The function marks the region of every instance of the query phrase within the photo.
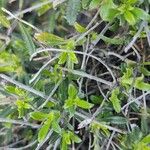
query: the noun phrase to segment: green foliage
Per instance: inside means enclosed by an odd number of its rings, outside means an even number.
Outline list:
[[[90,5],[89,4],[90,9],[93,9],[99,7],[101,2],[103,1],[101,0],[91,0]]]
[[[62,64],[67,63],[68,67],[68,68],[72,69],[75,63],[76,65],[78,62],[78,60],[73,50],[75,49],[75,41],[71,40],[68,40],[68,43],[65,45],[60,47],[66,50],[70,51],[72,52],[62,52],[60,55],[58,64]]]
[[[18,75],[23,73],[23,69],[21,65],[20,59],[14,54],[7,52],[4,51],[0,53],[0,71],[1,73],[10,72],[16,72]]]
[[[91,101],[95,104],[101,104],[101,103],[103,99],[103,97],[102,96],[92,95],[90,97]]]
[[[64,150],[73,149],[91,149],[98,150],[102,149],[141,150],[149,150],[150,140],[150,106],[149,102],[150,88],[150,66],[149,47],[150,43],[149,32],[150,25],[149,24],[150,18],[149,11],[150,1],[146,0],[41,0],[37,1],[11,0],[0,0],[0,7],[5,7],[0,10],[0,113],[0,145],[1,149],[60,149]]]
[[[31,55],[36,51],[35,46],[32,40],[32,36],[31,38],[29,31],[23,26],[25,25],[19,24],[19,27],[22,34],[23,40],[24,40],[26,44],[26,48],[27,48],[30,55]]]
[[[119,5],[117,5],[112,1],[114,0],[106,0],[102,2],[100,9],[100,14],[101,18],[105,21],[113,22],[115,18],[116,18],[120,19],[120,23],[121,21],[121,17],[124,21],[125,19],[129,24],[130,25],[134,25],[140,20],[150,20],[150,18],[149,14],[145,11],[139,8],[134,6],[136,3],[136,1],[122,1],[124,2]]]
[[[90,103],[85,101],[86,100],[82,100],[78,98],[76,98],[75,101],[75,105],[77,106],[85,109],[89,109],[93,107],[94,105]]]
[[[44,14],[50,9],[53,7],[52,3],[44,5],[37,10],[38,16],[42,16]],[[47,0],[39,0],[42,2],[47,2]],[[36,4],[36,3],[35,2],[35,4]]]
[[[67,109],[68,109],[69,112],[71,116],[74,115],[75,109],[77,107],[79,107],[85,109],[89,109],[93,107],[94,105],[84,100],[81,100],[77,95],[78,92],[77,91],[74,85],[70,84],[68,88],[68,98],[65,102],[64,108]]]
[[[7,86],[5,90],[10,93],[17,95],[18,97],[15,103],[17,107],[18,114],[18,118],[21,118],[25,116],[27,112],[27,110],[32,109],[32,107],[30,103],[32,100],[33,99],[29,97],[28,98],[26,93],[25,91],[14,86]]]
[[[133,14],[134,13],[132,13],[129,11],[125,11],[124,14],[124,16],[127,21],[130,25],[134,25],[136,22],[135,18]]]
[[[40,142],[44,140],[50,128],[51,127],[55,132],[60,133],[61,131],[61,129],[58,123],[59,118],[60,116],[59,112],[55,112],[53,111],[48,114],[41,112],[34,112],[30,113],[31,118],[33,118],[35,120],[42,121],[43,123],[43,124],[38,133],[38,141]]]
[[[53,34],[48,33],[44,32],[36,34],[35,33],[35,38],[40,42],[46,44],[50,46],[54,46],[59,45],[65,43],[65,40],[62,38]]]
[[[83,9],[87,9],[92,0],[82,0],[82,7]]]
[[[119,116],[109,116],[111,117],[106,117],[104,120],[107,122],[109,122],[113,124],[118,124],[118,125],[122,124],[126,124],[127,123],[127,119],[123,117]]]
[[[100,9],[100,14],[103,20],[108,21],[112,21],[114,19],[118,12],[116,9],[117,6],[113,3],[113,0],[107,0],[103,1],[101,6]]]
[[[54,116],[49,116],[49,117],[44,123],[40,129],[38,135],[38,141],[40,142],[44,140],[48,132],[52,122],[53,118],[52,117]]]
[[[125,136],[124,141],[123,143],[124,148],[125,149],[129,148],[127,149],[141,150],[141,149],[148,150],[149,148],[148,144],[150,143],[150,135],[144,136],[143,136],[141,131],[137,128],[134,128],[131,133]],[[124,145],[124,144],[128,144],[126,145]]]
[[[128,86],[133,84],[133,87],[137,88],[137,89],[145,91],[149,91],[150,89],[150,84],[149,83],[145,83],[143,80],[144,78],[143,74],[141,77],[137,77],[133,78],[132,75],[133,75],[133,71],[132,68],[127,68],[125,73],[124,74],[121,79],[121,84],[124,86]]]
[[[19,100],[19,98],[16,102],[16,104],[18,108],[19,118],[21,118],[25,115],[24,112],[26,109],[30,109],[31,108],[30,104],[29,104],[25,101],[29,101],[27,100],[22,101],[24,100]]]
[[[75,28],[77,32],[82,33],[86,32],[87,31],[86,28],[85,28],[78,23],[76,22],[74,25]]]
[[[109,130],[108,131],[107,127],[105,127],[105,124],[107,123],[103,122],[100,123],[96,122],[92,122],[91,127],[91,131],[95,134],[100,130],[101,130],[103,135],[108,136],[110,135]]]
[[[76,22],[77,16],[81,6],[81,1],[79,0],[68,0],[67,9],[66,14],[66,18],[69,24],[72,25]]]
[[[150,18],[148,14],[149,13],[145,13],[147,12],[142,9],[138,8],[134,8],[131,12],[135,15],[133,16],[137,16],[135,17],[142,20],[148,20]]]
[[[121,106],[120,102],[119,97],[118,97],[120,93],[120,89],[118,88],[117,88],[113,90],[111,95],[110,100],[111,101],[116,112],[119,113],[121,110]]]
[[[72,132],[70,131],[65,132],[67,131],[63,131],[62,134],[62,150],[67,150],[67,145],[70,145],[72,143],[70,142],[80,143],[81,141],[81,139],[76,135]]]
[[[41,121],[45,120],[48,116],[49,115],[41,112],[33,112],[31,113],[30,114],[31,118],[33,118],[35,120]]]
[[[0,11],[0,25],[5,26],[3,27],[9,28],[10,26],[10,22],[9,21],[4,14]]]

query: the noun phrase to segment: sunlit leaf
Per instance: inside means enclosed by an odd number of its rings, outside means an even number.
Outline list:
[[[121,110],[120,100],[119,100],[118,96],[120,93],[119,88],[117,88],[113,90],[111,95],[110,100],[111,101],[116,112],[119,113]]]
[[[55,113],[51,112],[48,117],[46,121],[44,121],[44,123],[40,129],[38,135],[38,141],[40,142],[44,140],[48,132],[54,118],[54,114]]]
[[[92,104],[84,100],[80,100],[79,98],[76,98],[75,101],[76,106],[86,109],[89,109],[93,107],[95,105],[93,104]]]
[[[133,13],[129,11],[125,11],[124,14],[124,16],[126,20],[130,25],[134,25],[136,23],[136,19]]]
[[[3,27],[9,28],[10,26],[10,22],[9,21],[1,11],[0,12],[0,25],[5,26]]]
[[[58,45],[66,43],[64,42],[66,41],[62,38],[53,34],[45,32],[43,32],[41,33],[35,34],[35,38],[40,42],[51,46],[55,46]]]
[[[79,63],[78,62],[78,60],[74,52],[72,52],[68,54],[71,61],[72,62],[75,64]]]
[[[135,7],[137,8],[134,8],[131,12],[138,18],[144,20],[149,20],[150,19],[150,15],[147,13],[145,13],[147,12],[142,9]]]
[[[75,28],[77,32],[82,33],[86,32],[87,31],[86,28],[85,28],[78,23],[76,22],[74,25]]]
[[[31,113],[30,114],[31,118],[33,118],[35,120],[41,121],[45,120],[48,116],[49,115],[42,112],[33,112]]]
[[[74,106],[74,99],[67,99],[64,106],[65,109],[69,108],[73,106]]]
[[[80,143],[82,140],[76,135],[72,132],[69,132],[72,142],[73,141],[76,143]]]
[[[74,99],[76,96],[78,92],[74,85],[73,84],[69,84],[68,93],[70,99]]]
[[[59,61],[58,63],[61,64],[63,64],[67,61],[68,55],[66,52],[64,52],[60,54]]]

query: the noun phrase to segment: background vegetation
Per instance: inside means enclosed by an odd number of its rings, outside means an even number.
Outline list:
[[[42,150],[42,149],[53,150],[59,149],[64,150],[72,149],[73,150],[85,149],[104,150],[150,150],[150,28],[149,24],[150,20],[150,0],[35,0],[0,0],[0,86],[0,149],[4,150],[9,149],[21,150],[25,149]]]

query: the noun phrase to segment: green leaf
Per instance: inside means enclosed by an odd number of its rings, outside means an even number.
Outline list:
[[[141,63],[144,65],[150,65],[150,61],[146,62]]]
[[[48,103],[44,106],[47,108],[50,108],[55,106],[55,103],[53,102],[49,102],[51,101],[47,102]]]
[[[51,112],[48,117],[46,121],[45,121],[43,125],[40,129],[38,135],[38,141],[40,142],[44,140],[46,136],[53,121],[54,117],[54,113],[52,112]]]
[[[105,19],[103,18],[103,19],[107,21],[113,21],[115,17],[116,18],[118,14],[119,15],[120,11],[115,8],[110,8],[108,11],[107,15],[105,16]],[[104,16],[103,17],[104,17]]]
[[[131,11],[136,17],[137,18],[141,19],[142,20],[149,20],[150,19],[150,15],[147,13],[145,13],[147,12],[142,9],[136,7],[132,10]]]
[[[115,16],[116,16],[118,12],[115,8],[116,8],[116,6],[113,2],[112,0],[107,0],[103,1],[103,2],[100,8],[100,14],[101,18],[105,21],[112,21]]]
[[[45,120],[48,116],[49,115],[42,112],[33,112],[31,113],[30,114],[31,118],[33,118],[35,120],[41,121]]]
[[[38,14],[38,16],[40,16],[44,14],[50,9],[53,7],[52,3],[44,5],[37,10]],[[43,2],[46,1],[48,0],[43,0]]]
[[[9,92],[15,94],[19,96],[24,97],[26,93],[25,92],[25,91],[15,86],[6,86],[5,88],[7,92]]]
[[[148,123],[149,123],[148,119],[149,119],[145,113],[144,111],[143,111],[141,119],[141,130],[144,134],[148,134],[149,132],[149,127]]]
[[[132,78],[122,78],[121,81],[122,85],[131,85],[135,79],[135,82],[133,86],[138,89],[141,90],[145,91],[149,91],[150,89],[150,84],[148,83],[143,82],[143,76],[139,77],[138,77],[134,79]]]
[[[87,9],[89,5],[92,0],[82,0],[82,7],[83,9]]]
[[[44,123],[44,124],[39,131],[38,136],[38,141],[40,142],[44,140],[49,130],[51,123],[51,119],[47,119]]]
[[[74,50],[76,45],[75,41],[74,40],[70,40],[70,38],[67,42],[67,45],[65,46],[67,50]]]
[[[70,133],[66,132],[64,132],[63,135],[63,139],[65,140],[66,144],[70,145],[71,144]]]
[[[125,69],[127,70],[122,74],[124,74],[122,78],[127,79],[133,76],[133,68],[129,67]]]
[[[9,21],[1,11],[0,14],[0,25],[5,26],[3,27],[9,28],[10,26],[10,22]]]
[[[150,144],[150,134],[149,134],[140,141],[146,144]]]
[[[104,122],[99,122],[101,123],[93,121],[92,121],[90,125],[91,127],[91,131],[96,134],[98,132],[99,132],[100,129],[102,132],[103,133],[107,136],[111,135],[110,134],[110,133],[106,126],[105,127],[106,123]]]
[[[70,98],[65,101],[64,109],[66,109],[70,108],[74,106],[74,99],[70,99]]]
[[[78,92],[74,85],[73,84],[69,84],[68,93],[70,99],[74,99],[76,96]]]
[[[16,94],[16,89],[15,91],[16,87],[14,86],[6,86],[5,89],[6,91],[11,93]]]
[[[84,100],[80,100],[79,98],[76,98],[75,101],[76,106],[86,109],[89,109],[93,107],[95,105],[93,104],[92,104]]]
[[[1,65],[0,67],[0,71],[1,73],[4,72],[2,73],[7,72],[14,72],[15,71],[13,67],[5,65]]]
[[[91,8],[89,9],[94,9],[99,7],[100,5],[102,0],[92,0],[89,7]]]
[[[99,95],[101,96],[91,95],[90,97],[91,101],[95,104],[101,104],[103,100],[103,96]]]
[[[72,63],[77,64],[78,64],[78,60],[74,52],[69,52],[71,53],[68,53],[70,59]]]
[[[64,138],[63,137],[61,144],[62,142],[61,149],[62,150],[68,150],[67,144]]]
[[[66,49],[70,51],[73,51],[71,52],[66,53],[68,52],[62,52],[59,58],[59,62],[57,63],[61,64],[65,64],[63,63],[67,62],[69,66],[69,64],[73,65],[71,64],[77,64],[78,62],[78,60],[73,50],[75,49],[75,41],[73,40],[67,40],[67,44],[63,46],[61,46],[61,48]]]
[[[140,70],[145,76],[150,76],[150,72],[147,68],[143,67],[141,67]]]
[[[69,24],[72,25],[76,22],[76,19],[79,11],[81,7],[81,3],[80,0],[68,0],[67,9],[66,14],[66,18]]]
[[[23,70],[21,65],[20,60],[15,54],[4,51],[1,51],[0,54],[0,72],[8,72],[8,73],[12,72],[20,74],[21,73],[22,75],[24,71]]]
[[[81,143],[83,141],[76,135],[75,134],[72,138],[72,140],[76,143]]]
[[[57,133],[61,133],[61,127],[60,127],[58,122],[57,121],[53,121],[52,124],[52,129]]]
[[[78,23],[76,22],[74,25],[75,28],[77,32],[82,33],[86,32],[88,30],[82,26]]]
[[[120,93],[119,88],[117,88],[113,90],[111,95],[110,100],[111,101],[116,112],[119,113],[121,110],[120,99],[119,101],[118,96]]]
[[[58,64],[63,64],[67,61],[68,55],[66,52],[64,52],[60,54],[59,60]]]
[[[7,0],[0,0],[0,8],[4,7],[5,9],[7,2]]]
[[[22,34],[22,36],[26,45],[26,47],[28,50],[30,55],[32,55],[35,51],[36,53],[36,49],[34,44],[32,40],[32,37],[30,35],[28,30],[21,24],[19,24],[19,27]]]
[[[16,102],[16,104],[18,108],[19,109],[17,109],[19,114],[19,118],[22,118],[24,115],[24,110],[26,109],[30,109],[31,108],[30,104],[27,103],[22,100],[19,100],[19,98]]]
[[[35,33],[35,38],[40,42],[51,46],[55,46],[60,45],[65,43],[65,40],[62,38],[53,34],[45,32],[40,33],[36,34]]]
[[[127,0],[127,3],[130,4],[134,4],[138,1],[136,0]]]
[[[120,45],[124,43],[125,41],[125,39],[123,38],[113,37],[115,38],[109,38],[105,36],[102,35],[101,38],[103,41],[109,44]]]
[[[130,25],[134,25],[136,23],[136,19],[133,13],[129,11],[125,11],[124,14],[125,19],[129,24]]]
[[[30,109],[31,108],[30,104],[26,103],[24,103],[24,108],[26,109]]]
[[[74,141],[76,143],[81,143],[82,141],[79,137],[72,132],[69,131],[70,136],[72,141]]]
[[[125,124],[127,123],[127,119],[125,117],[117,116],[112,116],[104,118],[104,121],[109,122],[113,124],[118,124],[116,125]]]
[[[140,78],[136,78],[135,85],[134,85],[137,89],[145,91],[150,91],[150,84],[148,83],[143,82],[142,79],[144,77],[138,77]]]

